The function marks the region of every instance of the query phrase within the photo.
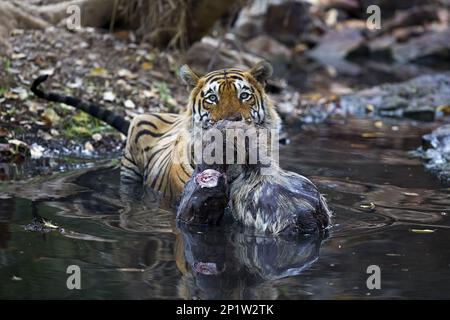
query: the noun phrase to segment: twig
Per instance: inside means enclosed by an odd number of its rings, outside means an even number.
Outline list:
[[[113,10],[110,23],[109,32],[112,33],[113,31],[116,17],[118,5],[118,1],[120,0],[114,0],[113,9]]]

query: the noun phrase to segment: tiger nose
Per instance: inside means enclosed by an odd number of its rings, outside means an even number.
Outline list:
[[[226,117],[226,120],[234,121],[238,121],[242,120],[242,115],[238,112],[234,112],[236,113],[231,114]]]

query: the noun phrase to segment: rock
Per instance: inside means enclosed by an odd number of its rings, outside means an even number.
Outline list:
[[[208,37],[204,37],[201,42],[197,42],[192,45],[186,53],[186,63],[198,73],[203,74],[213,70],[234,67],[246,69],[262,59],[249,53],[240,52],[230,48],[225,44],[220,45],[218,41]]]
[[[432,4],[435,0],[398,0],[394,1],[390,0],[359,0],[363,12],[365,13],[368,6],[375,5],[379,6],[383,16],[383,18],[388,18],[394,16],[396,12],[418,6],[423,5]]]
[[[234,24],[233,33],[239,37],[244,40],[252,38],[263,32],[263,24],[269,1],[250,1],[245,7],[240,10],[238,17]]]
[[[320,7],[324,10],[333,9],[338,9],[348,11],[356,10],[360,9],[360,5],[358,0],[320,0],[319,3]]]
[[[328,31],[322,38],[319,44],[314,49],[309,52],[310,56],[321,61],[326,61],[346,58],[356,50],[360,48],[364,41],[360,28],[341,28],[343,29],[332,30]]]
[[[403,27],[393,30],[392,34],[399,43],[408,41],[409,39],[422,35],[426,30],[424,27],[420,26],[412,26],[410,27]]]
[[[7,144],[0,143],[0,163],[21,163],[25,160],[30,157],[30,151],[29,147],[25,142],[14,139],[10,139]]]
[[[30,148],[31,158],[34,159],[41,159],[44,154],[45,148],[40,145],[36,144],[38,143],[33,143]]]
[[[429,31],[418,37],[412,38],[405,43],[401,43],[393,47],[393,58],[400,63],[415,62],[427,62],[427,60],[435,59],[439,59],[443,61],[448,61],[450,56],[450,30],[445,30],[441,31]]]
[[[34,16],[33,13],[27,12],[20,3],[11,3],[8,1],[0,1],[0,53],[12,54],[12,49],[9,43],[9,37],[11,32],[16,29],[25,29],[29,28],[34,29],[43,29],[49,26],[49,24],[38,16]]]
[[[372,109],[374,113],[381,116],[396,117],[406,117],[418,120],[428,121],[433,120],[440,115],[439,108],[447,104],[450,100],[450,72],[445,73],[420,76],[408,81],[396,84],[386,84],[363,90],[353,94],[341,97],[340,106],[349,112],[357,114],[365,114],[368,105]]]
[[[434,173],[445,183],[450,184],[450,123],[437,128],[431,133],[423,136],[422,146],[419,150],[419,154],[425,161],[425,167],[429,170]]]
[[[281,43],[274,39],[268,36],[264,35],[260,35],[252,39],[246,43],[246,47],[248,51],[256,55],[259,55],[268,60],[272,62],[275,61],[288,61],[292,56],[291,50],[287,47]]]
[[[391,83],[406,81],[419,76],[427,74],[433,74],[437,72],[431,68],[422,65],[412,64],[395,64],[395,68],[390,61],[381,61],[369,60],[365,62],[365,67],[367,70],[367,74],[374,73],[381,76],[381,80],[388,79]],[[377,83],[372,84],[376,85]]]
[[[308,55],[322,64],[334,67],[337,72],[343,73],[351,75],[356,75],[360,73],[360,68],[356,65],[344,60],[349,57],[368,50],[365,45],[361,30],[359,27],[350,27],[348,28],[344,28],[328,31],[321,39],[318,45],[312,50],[308,52]]]
[[[116,96],[112,91],[107,91],[103,93],[103,99],[104,101],[113,102],[115,100]]]
[[[420,26],[432,22],[440,20],[437,13],[436,7],[432,5],[425,5],[423,6],[413,6],[405,10],[395,12],[395,17],[394,17],[382,23],[382,28],[378,30],[373,31],[369,34],[371,37],[378,36],[382,34],[387,34],[399,28],[403,28],[413,26]],[[383,14],[385,13],[381,11]]]
[[[290,1],[279,4],[269,6],[267,10],[263,27],[267,34],[281,42],[291,46],[300,41],[303,35],[307,35],[311,30],[313,21],[311,17],[310,10],[311,5],[309,3],[298,1]]]
[[[135,107],[136,107],[134,102],[132,100],[128,99],[124,102],[124,106],[129,109],[135,109]]]
[[[368,47],[371,54],[372,55],[378,58],[390,59],[392,56],[392,46],[396,43],[396,39],[394,36],[390,35],[386,35],[384,36],[378,37],[374,39],[368,43]]]
[[[101,141],[103,137],[102,136],[100,133],[96,133],[92,135],[92,139],[96,142],[97,142]]]

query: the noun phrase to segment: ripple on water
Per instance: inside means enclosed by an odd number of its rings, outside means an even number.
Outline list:
[[[199,229],[176,226],[174,209],[151,194],[144,195],[138,189],[125,193],[119,189],[119,172],[116,166],[106,165],[80,171],[60,174],[24,183],[13,183],[0,189],[0,248],[0,282],[9,293],[20,284],[10,282],[13,275],[33,280],[37,290],[22,290],[30,297],[60,298],[72,294],[52,288],[52,283],[65,272],[59,269],[67,263],[81,264],[86,270],[86,288],[98,290],[83,290],[84,297],[137,298],[219,298],[315,298],[366,297],[365,283],[367,266],[374,263],[390,269],[379,297],[449,297],[450,275],[448,237],[450,233],[450,190],[443,188],[435,178],[424,170],[419,161],[409,158],[407,152],[419,145],[422,132],[429,129],[413,124],[400,124],[394,132],[388,122],[380,128],[365,120],[352,120],[345,123],[306,127],[301,132],[292,134],[292,144],[282,148],[280,159],[283,167],[311,178],[325,195],[334,213],[333,226],[326,235],[286,238],[257,235],[234,224],[226,228]],[[26,232],[23,227],[37,214],[66,229],[73,237],[55,233],[44,235]],[[415,233],[410,229],[429,230],[433,232]],[[46,294],[40,291],[43,286],[50,288]],[[16,293],[16,297],[24,297],[25,293]],[[412,285],[410,278],[418,279]],[[0,289],[0,297],[6,296]]]

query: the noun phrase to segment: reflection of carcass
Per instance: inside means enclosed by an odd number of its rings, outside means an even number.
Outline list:
[[[204,299],[272,299],[277,298],[277,291],[269,281],[297,275],[307,268],[317,260],[321,243],[324,237],[320,235],[313,235],[290,238],[274,237],[253,235],[244,233],[240,230],[223,230],[211,229],[200,232],[194,228],[180,225],[181,229],[181,240],[175,248],[178,266],[183,275],[179,288],[179,295],[187,299],[197,298]]]

